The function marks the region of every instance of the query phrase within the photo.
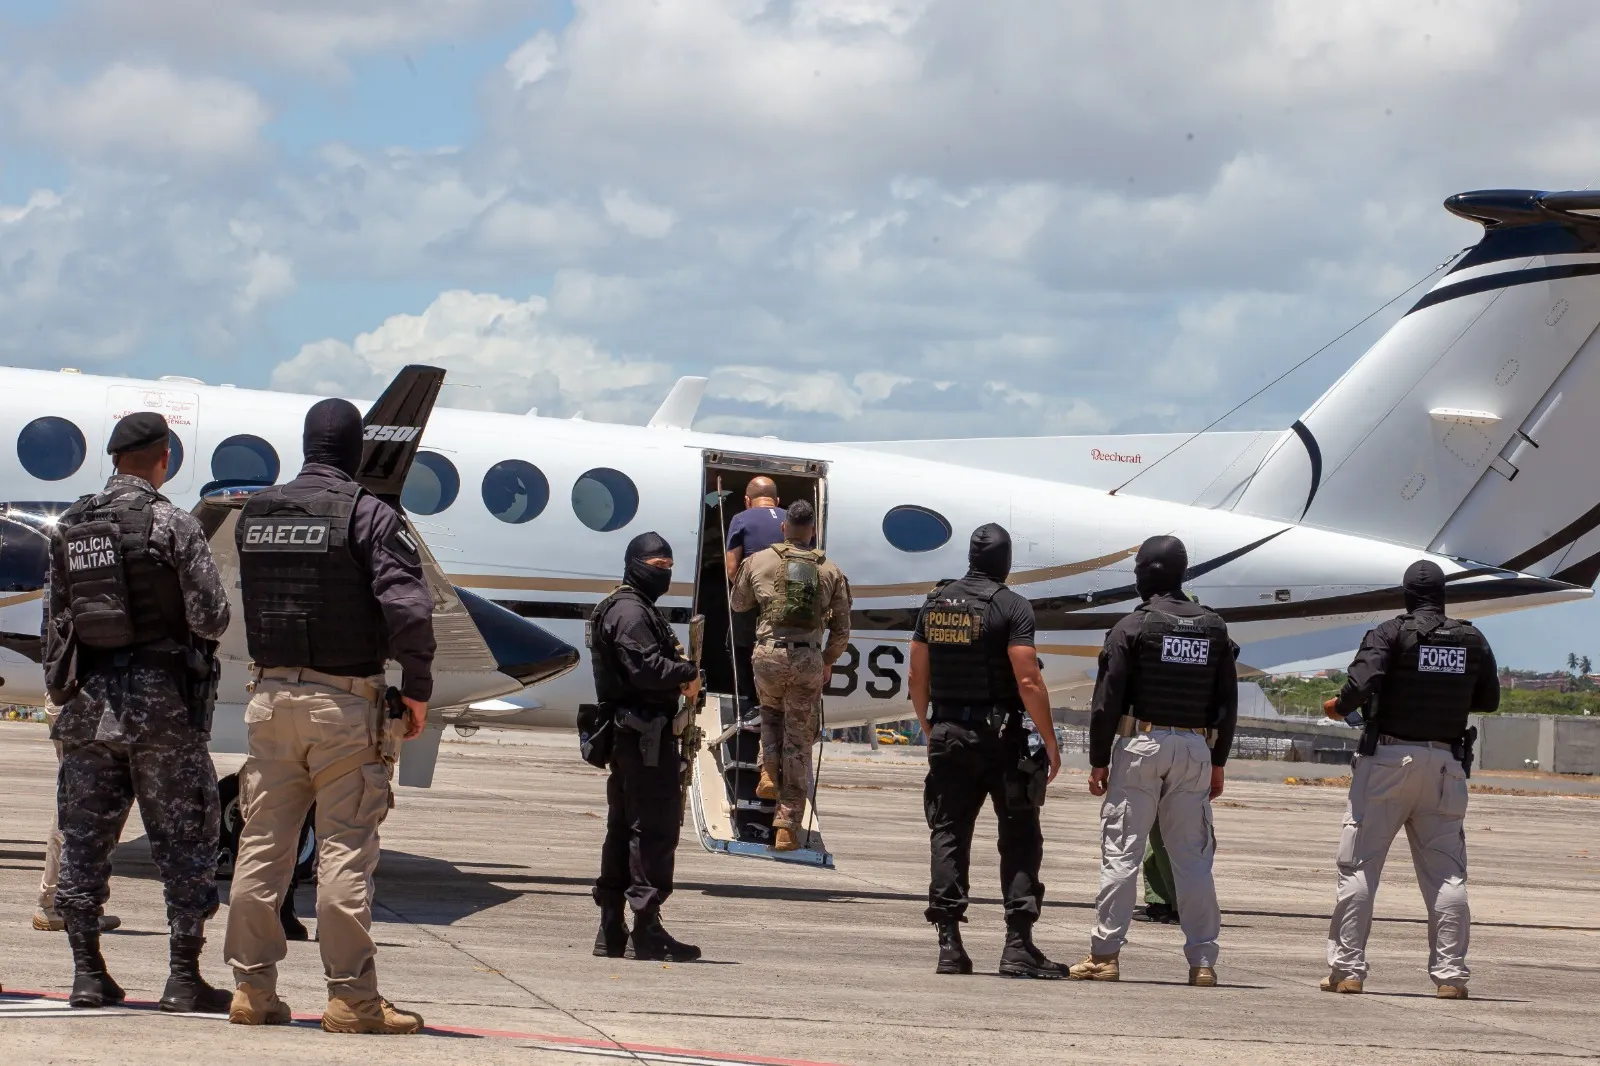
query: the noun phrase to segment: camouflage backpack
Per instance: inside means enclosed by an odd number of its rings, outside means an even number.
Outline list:
[[[780,636],[816,633],[823,628],[825,605],[822,600],[819,567],[826,557],[819,551],[799,548],[789,544],[772,546],[783,564],[778,577],[777,595],[762,608],[762,619]]]

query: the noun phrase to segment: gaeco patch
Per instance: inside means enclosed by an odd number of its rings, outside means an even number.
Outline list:
[[[1466,649],[1462,647],[1418,645],[1418,672],[1438,673],[1464,675],[1466,666]]]
[[[279,551],[308,552],[328,552],[330,519],[317,517],[278,518],[255,518],[247,521],[241,549],[248,552]]]
[[[1165,635],[1163,639],[1161,661],[1174,664],[1203,666],[1209,664],[1210,638]]]

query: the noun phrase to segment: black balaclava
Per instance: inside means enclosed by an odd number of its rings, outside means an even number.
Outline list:
[[[1437,564],[1428,560],[1419,560],[1408,567],[1404,574],[1402,584],[1407,612],[1413,612],[1421,608],[1431,608],[1441,611],[1445,609],[1445,575]]]
[[[977,528],[972,535],[969,547],[969,572],[979,574],[1003,583],[1010,573],[1012,562],[1012,541],[1007,531],[1000,524],[990,523]]]
[[[672,550],[667,541],[658,534],[652,531],[637,535],[628,544],[625,555],[624,583],[640,592],[653,603],[669,590],[673,574],[670,569],[662,569],[648,564],[645,560],[652,558],[672,558]]]
[[[1188,563],[1187,551],[1182,541],[1174,536],[1154,536],[1143,542],[1136,556],[1134,569],[1136,589],[1141,598],[1147,600],[1155,594],[1180,592]]]
[[[352,476],[360,470],[364,444],[362,418],[358,409],[346,399],[329,398],[318,402],[307,411],[303,433],[304,462],[332,466]]]

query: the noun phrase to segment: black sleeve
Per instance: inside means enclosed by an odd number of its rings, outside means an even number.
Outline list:
[[[1109,765],[1118,720],[1126,710],[1128,681],[1141,622],[1137,615],[1128,615],[1108,632],[1099,659],[1099,665],[1092,702],[1089,730],[1090,761],[1093,768],[1103,768]]]
[[[999,609],[1007,637],[1007,647],[1022,646],[1035,647],[1036,618],[1032,604],[1019,594],[1008,589],[996,595],[990,604]]]
[[[680,658],[675,642],[663,641],[640,603],[625,599],[615,605],[607,614],[605,624],[612,634],[611,642],[619,665],[629,685],[639,690],[669,692],[698,677],[698,668],[694,663]]]
[[[1491,647],[1485,638],[1484,642],[1482,664],[1476,680],[1471,708],[1474,713],[1492,713],[1498,710],[1501,697],[1497,662]]]
[[[1400,628],[1400,621],[1393,619],[1381,624],[1367,633],[1347,672],[1347,679],[1337,698],[1337,713],[1345,715],[1365,704],[1369,697],[1378,689],[1387,670]]]
[[[1230,638],[1215,673],[1213,695],[1213,719],[1216,735],[1212,750],[1212,764],[1215,768],[1224,766],[1230,753],[1237,721],[1238,703],[1237,658],[1240,648]]]
[[[389,655],[402,667],[401,695],[416,700],[429,701],[433,690],[432,665],[436,649],[432,620],[434,601],[421,566],[420,552],[397,512],[377,497],[365,493],[358,499],[352,523],[351,552],[370,574],[372,590],[380,605],[389,639]]]

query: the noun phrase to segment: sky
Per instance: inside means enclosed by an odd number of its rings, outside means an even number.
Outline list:
[[[0,362],[374,396],[396,366],[420,360],[449,368],[455,405],[641,423],[680,374],[711,377],[698,428],[814,440],[1198,429],[1415,283],[1478,231],[1439,207],[1448,194],[1483,187],[1582,188],[1600,179],[1600,7],[1585,0],[1350,0],[1336,5],[1264,0],[1079,2],[877,0],[0,0]],[[1555,669],[1570,649],[1600,657],[1600,608],[1581,604],[1485,625],[1509,663]],[[1222,423],[1225,428],[1285,427],[1394,319],[1387,311]]]

